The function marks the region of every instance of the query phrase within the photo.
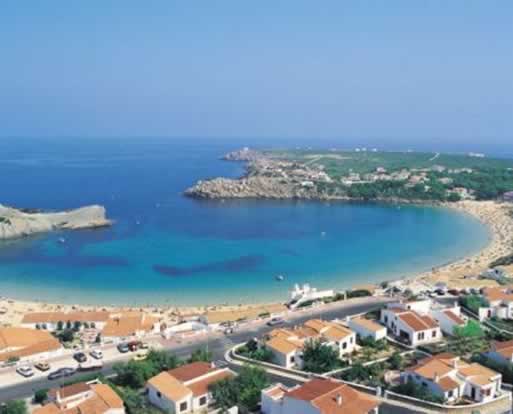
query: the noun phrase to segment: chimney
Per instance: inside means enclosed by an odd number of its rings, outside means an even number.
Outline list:
[[[438,383],[440,379],[440,375],[439,377],[438,373],[435,372],[434,377],[434,382],[437,383]]]
[[[342,406],[343,398],[342,400],[342,396],[339,392],[339,394],[337,394],[336,398],[336,402],[337,406]]]

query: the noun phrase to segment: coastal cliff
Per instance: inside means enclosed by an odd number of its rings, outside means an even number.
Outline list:
[[[33,234],[53,231],[56,230],[73,230],[109,226],[113,223],[106,217],[106,212],[104,207],[96,205],[88,206],[72,210],[61,212],[28,212],[13,208],[4,206],[0,204],[0,240],[10,239],[28,236]]]
[[[199,181],[184,192],[187,196],[204,199],[248,198],[377,201],[434,204],[467,200],[498,200],[513,191],[513,164],[512,160],[491,159],[469,155],[453,154],[401,152],[380,152],[376,150],[357,149],[353,151],[300,149],[260,151],[245,148],[226,154],[222,159],[229,161],[242,161],[246,163],[246,173],[238,179],[216,178]]]

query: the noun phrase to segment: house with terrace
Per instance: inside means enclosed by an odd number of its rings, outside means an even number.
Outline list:
[[[45,359],[62,355],[63,349],[59,341],[48,332],[34,329],[10,327],[0,328],[0,362],[5,363],[11,361],[35,361]]]
[[[489,306],[480,307],[478,311],[480,321],[488,318],[495,317],[502,319],[513,319],[513,289],[506,287],[490,287],[484,289],[482,294]]]
[[[347,319],[346,323],[349,328],[356,333],[358,337],[363,339],[369,337],[377,341],[386,338],[387,331],[386,327],[374,321],[361,317],[356,317],[358,318]]]
[[[490,349],[484,353],[485,356],[491,359],[500,364],[505,365],[513,364],[513,340],[509,340],[507,341],[492,341],[490,345]]]
[[[82,382],[75,384],[53,389],[48,392],[48,403],[41,407],[34,410],[32,414],[125,414],[124,404],[120,397],[114,391],[110,386],[96,382],[90,383]]]
[[[290,388],[280,384],[273,385],[262,391],[261,396],[261,413],[266,414],[362,414],[378,414],[379,407],[379,403],[373,396],[360,392],[348,385],[331,379],[313,379],[304,384],[295,386]]]
[[[74,326],[77,322],[80,323],[81,327],[89,327],[101,330],[103,328],[110,317],[110,313],[105,311],[75,311],[73,312],[38,312],[26,313],[23,317],[21,324],[21,326],[26,328],[46,330],[52,332],[66,327],[68,323]]]
[[[388,329],[388,333],[393,335],[400,340],[411,346],[417,346],[425,344],[437,342],[442,339],[442,333],[439,325],[432,317],[427,314],[421,314],[413,310],[407,310],[403,305],[391,304],[381,310],[380,320]]]
[[[448,402],[454,402],[460,399],[468,399],[474,402],[487,402],[492,400],[500,394],[502,375],[492,370],[477,363],[468,363],[462,360],[457,356],[448,353],[444,353],[424,359],[414,366],[405,370],[401,375],[401,379],[404,383],[411,381],[427,389],[433,394],[441,397]]]
[[[303,364],[302,356],[304,347],[306,342],[316,340],[320,341],[323,345],[331,347],[338,353],[339,357],[352,353],[356,346],[356,333],[349,329],[337,323],[324,321],[317,319],[313,319],[308,321],[302,326],[291,329],[275,329],[268,334],[265,340],[265,346],[273,353],[273,362],[286,368],[302,368]]]
[[[434,309],[432,313],[435,320],[438,322],[443,333],[449,335],[454,335],[454,329],[458,327],[463,328],[467,323],[467,317],[462,315],[460,307],[455,305],[455,306],[451,308],[441,309]]]
[[[202,362],[195,362],[167,371],[163,372],[153,377],[147,382],[146,389],[147,395],[151,404],[159,408],[164,412],[172,414],[183,414],[206,410],[209,405],[213,402],[212,397],[209,391],[209,387],[219,381],[230,378],[235,374],[227,368],[217,368],[210,363]]]

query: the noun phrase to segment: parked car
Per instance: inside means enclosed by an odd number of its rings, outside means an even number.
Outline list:
[[[102,351],[98,349],[95,349],[90,352],[91,357],[98,360],[103,359],[103,355]]]
[[[61,368],[49,374],[48,377],[49,380],[56,380],[61,378],[68,377],[73,375],[77,372],[74,368],[66,367],[65,368]]]
[[[128,343],[129,350],[132,352],[134,352],[138,350],[140,346],[141,342],[139,341],[132,341]]]
[[[285,323],[284,319],[280,317],[275,317],[268,321],[267,324],[269,326],[274,326],[281,325]]]
[[[130,351],[130,349],[127,343],[122,343],[118,344],[117,348],[120,353],[126,353]]]
[[[146,342],[140,342],[140,349],[149,349],[150,347],[148,343]]]
[[[87,361],[87,355],[83,352],[78,352],[74,354],[73,357],[77,362],[82,363]]]
[[[29,366],[28,366],[24,365],[26,366],[21,366],[16,369],[16,372],[20,375],[26,378],[32,377],[34,374],[34,373],[33,369]]]
[[[41,361],[35,364],[35,368],[39,370],[40,371],[48,371],[50,368],[50,366],[48,362],[44,361]]]

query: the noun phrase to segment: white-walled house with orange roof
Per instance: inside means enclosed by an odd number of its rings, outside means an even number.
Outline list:
[[[395,304],[391,304],[381,310],[380,322],[388,328],[388,333],[412,346],[416,346],[440,341],[443,337],[439,324],[430,316],[426,314],[422,315],[412,310],[406,310],[402,307],[395,307]]]
[[[407,369],[402,373],[401,378],[403,382],[412,381],[419,385],[427,388],[430,392],[443,398],[449,402],[454,402],[460,398],[465,397],[477,402],[487,402],[492,400],[501,394],[502,375],[477,363],[467,363],[463,361],[457,356],[448,353],[444,353],[422,360],[416,365]]]

